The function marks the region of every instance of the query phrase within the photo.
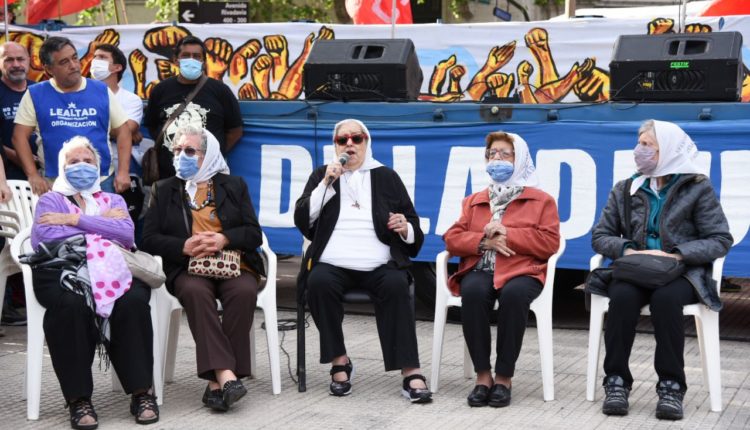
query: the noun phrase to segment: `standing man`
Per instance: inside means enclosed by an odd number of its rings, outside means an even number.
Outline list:
[[[27,75],[29,68],[29,56],[26,48],[16,42],[8,42],[0,45],[0,72],[2,76],[0,80],[0,138],[3,144],[0,148],[0,152],[4,160],[5,173],[8,179],[15,179],[26,180],[27,178],[23,171],[21,163],[12,144],[14,121],[19,104],[28,86],[35,82],[27,79]],[[36,155],[36,136],[32,135],[29,139],[29,143],[32,153]]]
[[[188,125],[208,129],[219,141],[222,155],[226,156],[242,135],[242,119],[238,101],[227,85],[220,81],[206,77],[205,83],[179,116],[173,120],[165,132],[163,143],[159,148],[159,175],[161,179],[175,175],[172,163],[171,139],[178,128]],[[199,83],[206,72],[206,47],[198,37],[188,36],[178,41],[172,61],[181,69],[179,75],[160,82],[152,91],[145,111],[144,122],[152,137],[156,140],[165,123]]]
[[[105,83],[122,107],[127,117],[126,126],[132,137],[132,143],[134,147],[142,141],[143,137],[140,131],[140,125],[143,115],[143,101],[135,94],[123,88],[119,85],[127,65],[127,61],[123,52],[116,46],[109,44],[101,44],[96,47],[90,69],[91,77],[96,80]],[[136,240],[140,241],[142,226],[140,217],[144,202],[144,195],[138,179],[140,175],[140,169],[135,161],[135,157],[131,157],[129,171],[131,178],[131,187],[121,194],[126,202],[130,216],[136,227]],[[114,163],[116,165],[119,158],[117,153],[116,142],[113,135],[110,144]]]
[[[77,135],[87,136],[101,156],[101,175],[108,178],[115,171],[109,146],[109,134],[116,136],[119,158],[114,181],[114,190],[120,192],[130,187],[129,169],[131,146],[131,135],[126,123],[127,118],[112,92],[103,83],[83,78],[77,52],[71,41],[63,37],[49,37],[40,48],[40,57],[46,71],[52,78],[48,81],[32,85],[22,99],[16,116],[13,143],[24,170],[35,194],[41,194],[49,190],[49,182],[37,172],[28,141],[30,135],[38,128],[42,143],[40,149],[43,153],[45,167],[44,176],[48,178],[58,177],[58,154],[64,142]]]

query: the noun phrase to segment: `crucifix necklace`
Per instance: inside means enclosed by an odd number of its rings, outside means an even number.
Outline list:
[[[346,184],[346,191],[350,198],[353,202],[350,206],[361,210],[361,206],[358,200],[359,191],[361,190],[361,183],[357,183],[357,181],[350,181],[355,172],[353,172],[349,175],[345,175],[344,177]],[[362,178],[361,181],[364,182],[364,174],[361,174]],[[355,186],[356,184],[356,190]]]

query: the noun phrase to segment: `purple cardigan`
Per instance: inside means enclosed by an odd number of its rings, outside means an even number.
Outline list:
[[[70,213],[66,198],[62,193],[51,191],[41,196],[36,206],[31,234],[32,247],[37,250],[39,243],[63,239],[79,234],[99,234],[104,238],[118,243],[127,249],[134,246],[134,224],[130,217],[123,219],[114,219],[101,216],[93,216],[81,214],[77,226],[40,224],[38,220],[40,216],[46,213]],[[127,206],[123,198],[118,194],[105,193],[111,198],[111,208],[121,209],[127,213]]]

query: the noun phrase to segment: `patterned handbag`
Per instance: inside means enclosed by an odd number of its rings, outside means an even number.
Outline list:
[[[232,250],[223,250],[213,255],[199,258],[190,257],[188,267],[188,273],[192,275],[218,279],[232,279],[240,276],[241,256],[240,251]]]

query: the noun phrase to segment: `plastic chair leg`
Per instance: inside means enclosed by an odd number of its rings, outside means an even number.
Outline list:
[[[26,377],[27,381],[26,385],[27,389],[27,419],[36,421],[39,417],[41,387],[42,365],[43,361],[44,335],[42,323],[43,317],[43,312],[32,318],[30,314],[27,323],[27,332],[28,336],[27,345],[27,362]]]
[[[596,387],[598,380],[599,359],[602,333],[603,321],[607,299],[605,298],[592,295],[591,302],[589,336],[587,373],[586,399],[592,402],[596,400]]]
[[[266,329],[267,344],[268,350],[272,382],[272,391],[275,396],[281,393],[280,367],[280,359],[278,335],[277,311],[275,306],[269,306],[263,309]]]
[[[431,378],[430,383],[432,392],[438,392],[439,388],[440,372],[440,367],[442,355],[444,338],[444,333],[447,317],[447,307],[439,302],[445,302],[439,298],[436,298],[436,307],[434,315],[434,328],[433,337],[432,360]]]
[[[170,319],[168,331],[168,338],[164,360],[164,376],[165,382],[174,382],[174,377],[177,345],[179,337],[182,309],[178,307],[179,308],[173,308],[170,314]]]
[[[552,328],[551,311],[535,313],[537,324],[537,328],[543,387],[543,395],[544,401],[550,401],[554,400],[554,369],[553,346],[553,333]]]
[[[704,367],[706,370],[710,396],[711,410],[715,412],[721,412],[722,408],[722,391],[721,374],[720,351],[719,324],[719,313],[711,311],[701,312],[701,316],[703,331],[703,340],[705,347],[705,358]]]

